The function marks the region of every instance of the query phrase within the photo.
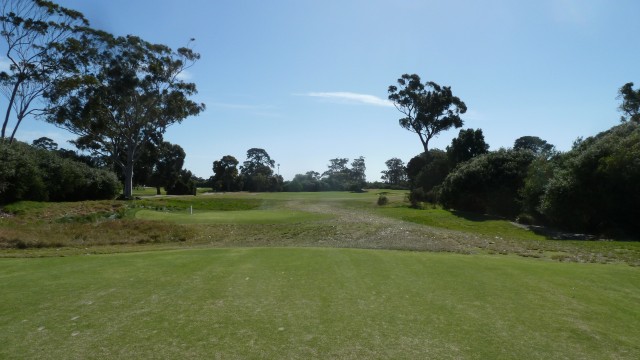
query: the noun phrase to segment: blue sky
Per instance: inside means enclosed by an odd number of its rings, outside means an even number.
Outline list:
[[[167,130],[166,140],[181,145],[187,153],[185,167],[205,179],[212,175],[212,162],[230,153],[242,162],[249,147],[264,148],[280,166],[280,173],[287,179],[310,170],[324,172],[331,158],[365,156],[368,181],[378,180],[388,158],[398,157],[406,161],[422,151],[419,138],[397,125],[401,114],[386,101],[387,89],[404,73],[416,73],[425,81],[430,80],[449,87],[468,105],[464,128],[481,128],[491,148],[510,147],[516,138],[526,135],[538,136],[566,151],[578,136],[590,136],[619,123],[617,89],[630,80],[640,87],[640,49],[638,45],[640,2],[635,0],[548,0],[526,1],[488,0],[484,1],[350,0],[200,0],[180,1],[158,0],[64,0],[60,4],[83,12],[93,26],[119,35],[131,34],[176,48],[195,38],[194,47],[203,57],[187,74],[200,90],[195,99],[207,105],[207,111]],[[20,140],[30,141],[43,135],[56,139],[64,148],[71,134],[29,118],[17,133]],[[431,142],[431,147],[444,149],[459,130],[449,130]]]

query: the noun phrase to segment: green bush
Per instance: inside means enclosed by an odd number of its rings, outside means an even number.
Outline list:
[[[446,178],[440,188],[439,200],[445,207],[460,210],[503,216],[512,218],[519,214],[521,206],[521,200],[519,192],[527,175],[527,171],[535,156],[531,151],[519,151],[500,149],[500,150],[477,156],[466,162],[459,164]]]
[[[0,143],[0,203],[4,204],[22,200],[45,201],[71,201],[109,199],[114,198],[120,189],[120,184],[114,173],[105,170],[92,168],[85,164],[61,157],[54,151],[34,148],[24,143],[16,142],[12,144]]]
[[[541,201],[540,210],[551,223],[572,230],[615,235],[640,235],[640,181],[640,125],[636,123],[625,123],[583,141],[561,157],[559,169],[555,171],[547,186]]]

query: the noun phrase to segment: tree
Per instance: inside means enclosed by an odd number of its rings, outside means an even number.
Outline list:
[[[152,166],[152,173],[150,179],[152,185],[156,187],[157,195],[161,195],[160,188],[164,187],[168,194],[169,193],[169,189],[174,184],[179,183],[178,179],[181,177],[185,179],[184,183],[187,184],[190,177],[184,175],[182,169],[186,155],[186,154],[182,147],[176,144],[172,144],[168,142],[162,142],[156,151],[156,158]],[[186,193],[191,194],[188,190]]]
[[[58,144],[51,139],[47,137],[41,137],[32,141],[32,146],[38,148],[45,150],[54,151],[58,149]]]
[[[330,160],[327,171],[322,174],[323,181],[329,189],[338,191],[347,190],[349,182],[351,178],[350,170],[347,165],[350,159],[347,158],[335,158]]]
[[[620,119],[624,122],[629,120],[633,122],[640,123],[640,89],[634,90],[633,88],[634,82],[629,82],[622,86],[619,90],[619,94],[618,98],[622,98],[622,103],[619,108],[624,114]]]
[[[278,186],[276,178],[275,183],[273,179],[273,169],[275,166],[275,162],[264,149],[258,148],[252,148],[247,151],[247,159],[240,168],[245,190],[254,192],[269,191],[277,190],[273,188]]]
[[[418,135],[424,148],[424,153],[428,152],[428,145],[430,140],[441,132],[453,127],[458,128],[464,124],[459,115],[465,113],[467,109],[465,103],[453,95],[450,87],[443,87],[433,82],[422,84],[419,76],[415,74],[405,74],[397,80],[399,87],[393,85],[388,88],[389,98],[395,106],[405,117],[399,120],[400,126]]]
[[[447,155],[452,168],[453,168],[458,164],[467,161],[476,156],[487,153],[489,148],[489,145],[485,143],[483,134],[481,129],[474,130],[472,129],[467,129],[465,130],[461,130],[456,138],[452,139],[451,145],[446,148]]]
[[[445,207],[465,211],[470,211],[514,218],[521,211],[521,202],[520,191],[528,174],[528,169],[535,157],[532,152],[500,149],[500,150],[477,156],[470,160],[462,163],[449,173],[440,187],[439,200]]]
[[[12,108],[15,112],[16,122],[9,141],[13,142],[17,130],[24,118],[39,111],[31,107],[34,101],[42,96],[52,82],[67,76],[75,71],[75,63],[71,57],[65,56],[63,49],[65,41],[89,23],[80,12],[62,7],[49,1],[37,0],[1,0],[0,35],[7,46],[5,55],[10,64],[9,73],[0,73],[0,91],[9,99],[0,135],[0,139],[5,139]]]
[[[523,136],[515,140],[513,148],[515,150],[525,150],[532,151],[535,155],[547,154],[551,153],[555,147],[551,144],[544,140],[536,136]]]
[[[213,170],[214,174],[213,179],[214,185],[213,183],[214,190],[231,191],[237,190],[238,179],[238,170],[237,166],[239,162],[236,158],[230,155],[226,155],[219,160],[213,162]]]
[[[617,236],[629,236],[637,239],[640,232],[640,181],[640,124],[636,122],[626,122],[599,134],[585,139],[570,151],[560,155],[550,180],[544,188],[544,193],[541,198],[539,209],[548,221],[558,227],[580,232],[602,233]]]
[[[386,161],[385,164],[387,166],[387,170],[380,171],[383,174],[381,178],[388,184],[393,185],[400,185],[404,183],[407,179],[406,168],[404,162],[400,159],[395,157]]]
[[[95,31],[83,38],[84,45],[92,56],[83,75],[55,83],[53,89],[46,94],[51,103],[47,110],[47,120],[70,131],[80,137],[73,143],[80,148],[107,155],[122,169],[124,180],[124,198],[131,198],[134,166],[141,154],[140,149],[147,143],[159,144],[165,131],[168,127],[204,110],[204,104],[197,104],[188,98],[197,92],[195,84],[185,82],[177,76],[199,59],[199,55],[187,47],[180,48],[175,52],[165,45],[153,44],[131,35],[117,38],[105,33]]]
[[[365,175],[366,168],[364,156],[360,156],[359,158],[353,160],[351,164],[350,175],[350,179],[352,183],[350,186],[353,190],[358,191],[362,189],[366,184],[366,173]]]

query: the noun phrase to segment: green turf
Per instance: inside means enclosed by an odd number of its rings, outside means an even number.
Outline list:
[[[216,249],[34,259],[0,259],[0,358],[65,359],[132,358],[298,358],[373,359],[377,358],[504,359],[640,359],[640,269],[623,265],[561,263],[504,256],[473,256],[412,252],[330,249],[269,249]]]
[[[236,211],[202,211],[196,210],[193,214],[187,210],[179,212],[166,212],[146,210],[139,210],[135,215],[137,219],[166,221],[184,224],[269,224],[292,223],[327,219],[329,216],[298,211],[282,210],[258,210]]]

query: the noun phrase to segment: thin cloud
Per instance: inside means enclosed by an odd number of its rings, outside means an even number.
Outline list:
[[[388,107],[393,107],[393,103],[388,100],[384,99],[378,97],[373,95],[363,94],[348,92],[311,92],[303,95],[318,98],[336,102],[349,103],[370,105]]]

